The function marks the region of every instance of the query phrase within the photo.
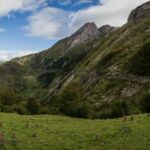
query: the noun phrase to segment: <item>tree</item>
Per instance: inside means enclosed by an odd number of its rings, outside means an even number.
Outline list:
[[[139,106],[141,111],[145,113],[149,113],[150,111],[150,93],[148,92],[147,92],[143,94],[139,100]]]
[[[83,98],[82,89],[80,85],[78,83],[74,82],[70,84],[64,89],[59,97],[59,106],[58,106],[61,113],[62,113],[69,116],[76,117],[80,117],[84,116],[83,114],[84,112],[87,113],[86,110],[85,106],[82,105],[82,106],[79,104],[83,103]]]
[[[8,90],[4,90],[0,91],[0,101],[2,105],[7,106],[15,104],[19,102],[19,98],[15,93],[15,92],[10,89]]]
[[[34,115],[39,113],[40,109],[41,106],[39,102],[32,98],[29,98],[27,102],[27,109],[28,109],[30,113]]]

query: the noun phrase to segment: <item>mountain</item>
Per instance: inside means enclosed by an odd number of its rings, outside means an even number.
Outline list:
[[[69,40],[71,44],[71,47],[75,47],[77,45],[82,43],[85,44],[93,41],[94,39],[98,38],[99,34],[99,32],[97,26],[96,27],[95,23],[88,23],[86,24],[82,27],[68,39],[71,39]]]
[[[1,88],[12,89],[19,95],[25,97],[34,97],[51,108],[54,97],[58,97],[68,86],[68,90],[74,89],[73,91],[79,90],[79,94],[82,90],[83,99],[87,99],[87,100],[95,116],[104,112],[111,112],[108,109],[111,103],[116,102],[124,101],[129,105],[130,113],[138,113],[140,110],[137,105],[139,98],[149,91],[150,87],[150,62],[149,64],[150,56],[150,20],[149,16],[150,12],[150,1],[138,7],[130,13],[127,24],[119,28],[112,27],[108,25],[103,26],[99,28],[93,23],[87,23],[71,36],[59,41],[52,47],[39,53],[15,59],[6,63],[0,64],[0,84]],[[124,104],[119,104],[119,105],[124,108]],[[74,87],[69,85],[76,83]]]
[[[18,72],[18,74],[23,73],[17,78],[23,78],[22,81],[24,80],[25,83],[21,84],[28,88],[33,88],[35,87],[33,86],[37,86],[39,90],[39,84],[41,85],[40,87],[45,88],[49,87],[51,88],[50,84],[54,82],[62,83],[64,79],[71,74],[80,61],[82,61],[89,51],[94,48],[99,41],[100,40],[98,39],[103,37],[110,32],[114,30],[114,27],[107,26],[107,29],[103,27],[99,29],[96,27],[95,23],[87,23],[71,36],[66,38],[59,41],[51,48],[36,54],[31,55],[19,58],[17,58],[11,61],[4,64],[3,65],[3,70],[4,68],[9,68],[7,73],[10,73],[11,78],[16,78],[16,72]],[[31,87],[25,84],[31,82],[33,82],[34,79],[36,85],[32,84]],[[58,85],[54,83],[55,89],[53,86],[52,88],[52,92],[56,91]],[[15,70],[14,74],[9,72],[9,71],[13,71],[11,70]],[[20,91],[21,90],[26,90],[19,87],[19,93]],[[7,80],[9,85],[12,81]],[[12,84],[8,86],[11,88]],[[4,72],[5,74],[5,71],[1,71]]]
[[[133,10],[129,16],[128,21],[129,22],[135,22],[139,20],[143,20],[142,19],[150,17],[150,10],[149,12],[150,8],[150,2],[146,2],[148,3],[145,3],[142,5]]]

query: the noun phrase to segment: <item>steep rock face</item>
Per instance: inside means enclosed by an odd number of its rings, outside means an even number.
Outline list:
[[[116,28],[109,25],[105,25],[103,26],[98,29],[99,31],[99,36],[102,37],[116,30]]]
[[[150,2],[146,2],[148,3],[145,3],[142,5],[133,10],[130,14],[128,20],[128,22],[134,22],[145,18],[150,17]]]
[[[97,26],[96,27],[95,23],[88,23],[86,24],[82,27],[70,37],[71,41],[70,39],[71,47],[77,46],[76,45],[84,43],[91,42],[95,39],[98,38],[99,34],[99,32]]]

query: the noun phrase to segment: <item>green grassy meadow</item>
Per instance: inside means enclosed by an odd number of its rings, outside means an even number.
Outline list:
[[[126,118],[115,119],[105,120],[96,120],[76,119],[60,116],[51,116],[47,115],[33,116],[22,116],[14,114],[10,114],[0,113],[0,150],[150,150],[150,115],[146,114],[145,115],[129,116]]]

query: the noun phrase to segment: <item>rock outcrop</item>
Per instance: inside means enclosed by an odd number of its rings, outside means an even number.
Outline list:
[[[103,25],[105,26],[101,26],[98,30],[99,30],[99,36],[101,37],[105,37],[103,36],[107,35],[112,32],[116,30],[116,28],[109,25]]]
[[[82,27],[70,37],[71,47],[73,47],[79,44],[87,43],[91,42],[95,39],[98,38],[99,34],[99,31],[96,25],[94,24],[96,23],[87,23]]]
[[[128,22],[135,22],[142,19],[149,17],[150,17],[150,1],[146,3],[145,3],[142,5],[133,10],[130,14],[128,20]]]

